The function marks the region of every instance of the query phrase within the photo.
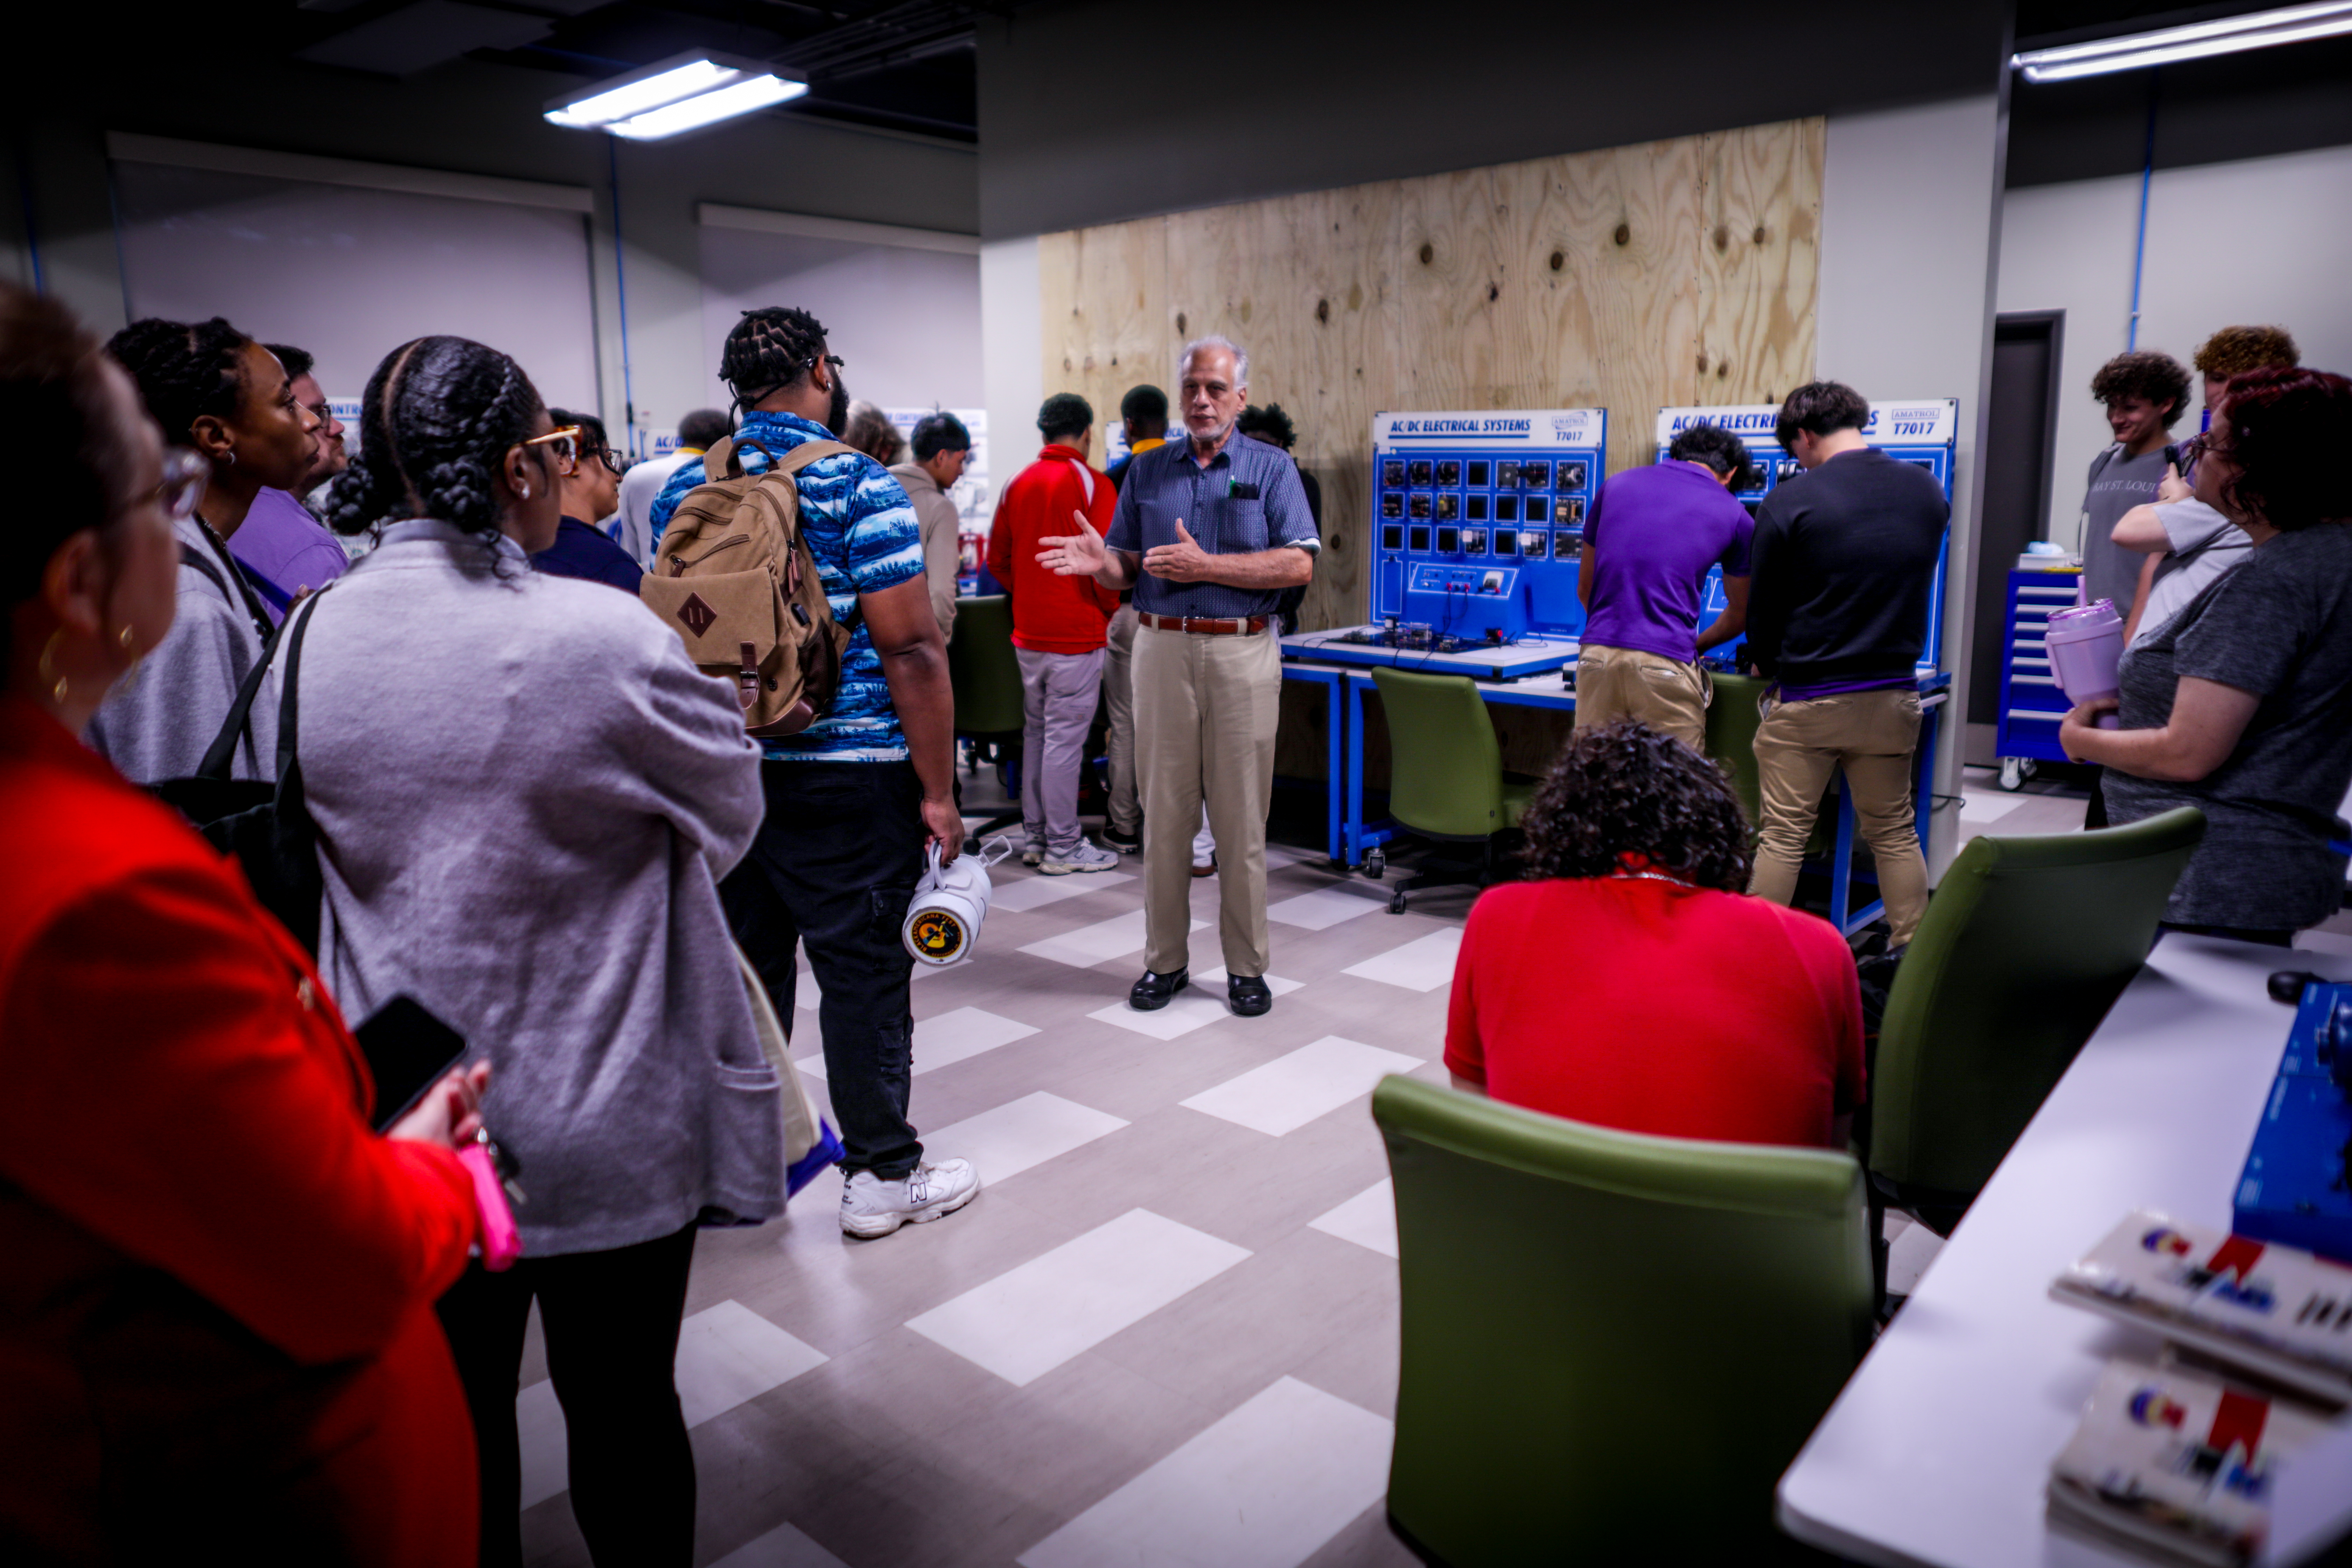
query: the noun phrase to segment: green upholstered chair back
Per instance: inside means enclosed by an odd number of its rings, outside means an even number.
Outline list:
[[[1391,746],[1390,815],[1406,827],[1423,834],[1459,838],[1484,837],[1508,826],[1503,804],[1503,775],[1499,742],[1475,685],[1468,678],[1413,673],[1377,667],[1372,673],[1388,726]]]
[[[1979,837],[1967,845],[1944,875],[1888,995],[1873,1082],[1869,1162],[1872,1170],[1897,1183],[1971,1197],[1986,1181],[2147,956],[2171,890],[2205,830],[2202,812],[2184,807],[2121,827],[2037,837]]]
[[[948,651],[957,734],[994,735],[1022,731],[1025,721],[1019,668],[1011,641],[1013,624],[1008,596],[1001,595],[960,598]]]
[[[1760,826],[1760,784],[1754,751],[1754,738],[1760,721],[1757,701],[1769,683],[1760,678],[1710,672],[1712,695],[1706,716],[1706,740],[1707,754],[1727,767],[1751,830]]]
[[[1426,1553],[1455,1568],[1503,1563],[1752,1563],[1775,1554],[1773,1488],[1871,1342],[1872,1282],[1861,1168],[1846,1152],[1649,1137],[1568,1121],[1392,1075],[1376,1089],[1371,1107],[1390,1152],[1399,1224],[1402,1356],[1388,1506],[1392,1522]]]

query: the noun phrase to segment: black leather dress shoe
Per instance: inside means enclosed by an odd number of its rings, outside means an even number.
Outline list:
[[[1173,996],[1189,984],[1189,970],[1180,970],[1171,974],[1161,974],[1147,971],[1130,990],[1129,1006],[1139,1011],[1154,1011],[1165,1006]]]
[[[1231,1009],[1236,1016],[1252,1016],[1264,1015],[1271,1009],[1273,995],[1264,978],[1259,976],[1230,976],[1228,983],[1228,999]]]

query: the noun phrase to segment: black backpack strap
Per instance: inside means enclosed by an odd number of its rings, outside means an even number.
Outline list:
[[[284,630],[287,639],[287,665],[282,679],[276,759],[276,768],[281,812],[290,791],[298,805],[302,794],[297,760],[298,698],[299,669],[302,641],[324,589],[311,595],[310,602],[289,616]]]
[[[228,577],[224,575],[220,566],[183,539],[180,543],[182,563],[193,567],[213,583],[233,605],[241,604],[255,627],[257,636],[266,646],[270,640],[274,631],[269,618],[244,570],[230,558]]]
[[[261,657],[242,682],[221,727],[198,766],[194,777],[225,781],[229,777],[236,745],[247,729],[250,710],[274,659],[277,647],[295,616],[290,616],[266,637]],[[183,542],[182,561],[219,584],[219,574],[214,563]]]

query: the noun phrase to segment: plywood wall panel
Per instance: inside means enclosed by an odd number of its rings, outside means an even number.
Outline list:
[[[1326,549],[1301,616],[1309,628],[1355,623],[1368,614],[1370,421],[1378,411],[1412,407],[1604,406],[1612,410],[1609,472],[1653,460],[1653,415],[1664,404],[1762,401],[1811,374],[1823,124],[1811,120],[1200,210],[1044,237],[1039,245],[1046,387],[1085,394],[1108,426],[1126,388],[1145,380],[1172,390],[1172,359],[1186,338],[1221,331],[1250,350],[1252,402],[1282,404],[1299,427],[1298,459],[1324,486]]]

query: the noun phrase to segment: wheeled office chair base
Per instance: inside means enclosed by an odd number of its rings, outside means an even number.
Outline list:
[[[1482,890],[1495,882],[1497,858],[1496,843],[1505,833],[1471,838],[1416,832],[1415,836],[1428,839],[1434,845],[1475,843],[1480,846],[1480,859],[1474,865],[1460,866],[1456,874],[1445,874],[1428,867],[1413,867],[1394,885],[1388,904],[1388,912],[1398,916],[1408,910],[1410,891],[1427,886],[1472,886]],[[1362,867],[1363,875],[1371,879],[1383,880],[1389,866],[1384,850],[1376,847],[1367,852]],[[1506,834],[1517,834],[1517,829],[1506,829]]]

